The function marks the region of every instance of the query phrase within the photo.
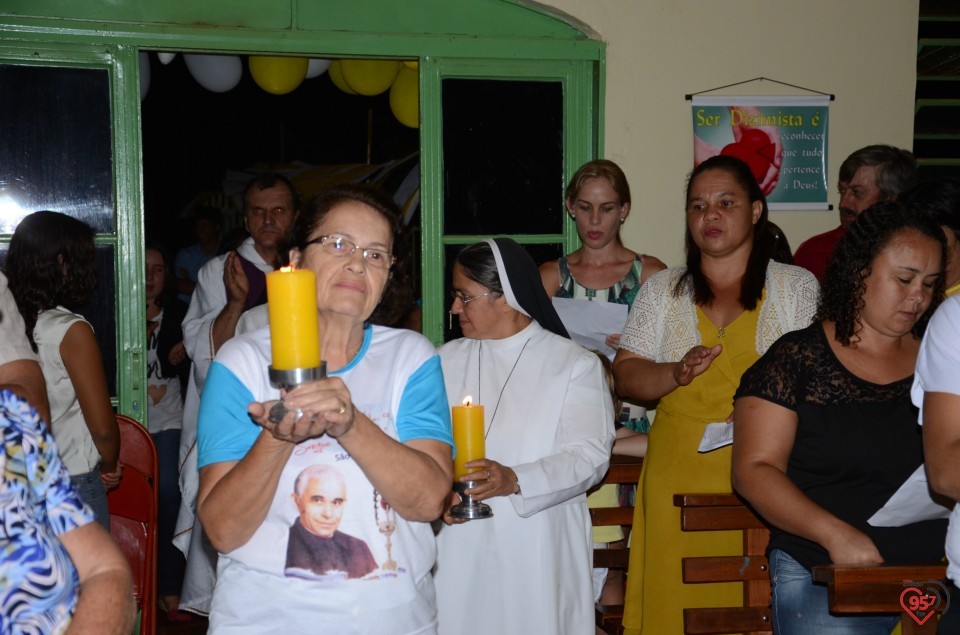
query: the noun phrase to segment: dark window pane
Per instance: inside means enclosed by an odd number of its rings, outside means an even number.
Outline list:
[[[466,245],[447,245],[444,250],[445,254],[444,263],[444,301],[445,311],[449,313],[452,303],[452,272],[454,260],[456,256]],[[447,313],[447,316],[444,322],[444,342],[449,341],[463,337],[458,318]]]
[[[562,232],[562,216],[563,166],[562,162],[563,110],[562,84],[558,82],[444,79],[442,83],[444,175],[444,234],[537,234]]]
[[[83,316],[93,325],[103,358],[103,362],[109,390],[112,396],[116,396],[117,354],[116,346],[117,338],[116,329],[117,301],[118,297],[115,282],[115,248],[111,245],[97,245],[97,256],[98,284],[93,296],[84,306],[72,308]]]
[[[116,395],[117,358],[116,351],[116,318],[114,304],[116,289],[114,273],[115,251],[113,245],[97,245],[96,252],[98,283],[93,295],[85,305],[78,307],[66,307],[82,315],[92,326],[101,351],[109,391],[112,397]],[[2,243],[0,247],[0,269],[4,268],[9,247],[9,243]]]
[[[544,262],[559,259],[563,254],[562,245],[556,243],[552,244],[530,244],[524,245],[525,250],[531,255],[538,266]]]
[[[0,65],[0,233],[12,233],[25,214],[44,209],[63,212],[87,222],[99,233],[114,233],[114,207],[109,80],[107,70],[9,65]]]

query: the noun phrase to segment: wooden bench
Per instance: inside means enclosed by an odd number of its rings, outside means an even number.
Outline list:
[[[682,559],[682,578],[685,583],[743,582],[743,604],[738,607],[708,608],[684,608],[684,633],[691,635],[711,635],[729,633],[743,633],[753,635],[772,634],[770,599],[769,571],[765,552],[769,538],[769,532],[766,526],[739,497],[733,494],[675,494],[674,505],[680,508],[681,530],[689,531],[743,530],[743,555],[737,556],[690,557]]]
[[[946,579],[946,565],[888,565],[868,566],[828,565],[813,567],[813,580],[828,584],[830,610],[837,613],[900,613],[902,635],[932,635],[937,633],[938,621],[936,616],[931,616],[920,624],[900,604],[901,595],[911,582],[919,584],[932,580],[940,581]]]
[[[681,510],[681,527],[683,531],[743,530],[743,556],[688,557],[683,559],[683,582],[688,583],[725,582],[743,582],[743,605],[738,607],[684,609],[684,632],[688,635],[716,635],[728,633],[743,633],[755,635],[772,633],[770,601],[769,568],[765,553],[769,537],[768,527],[754,513],[747,503],[735,494],[675,494],[673,503]],[[830,611],[838,613],[901,613],[903,635],[931,635],[937,632],[937,619],[932,618],[919,625],[900,605],[900,596],[907,581],[945,580],[945,565],[913,566],[884,565],[870,566],[831,565],[814,567],[813,579],[828,585]]]
[[[615,455],[611,459],[610,467],[601,484],[634,485],[638,483],[642,467],[642,459]],[[621,526],[624,533],[624,539],[628,540],[634,517],[634,507],[590,508],[591,522],[594,527],[609,526]],[[629,563],[629,548],[599,548],[593,550],[593,565],[597,568],[605,568],[615,571],[622,571],[625,579]],[[602,605],[598,603],[595,612],[595,625],[604,632],[616,635],[622,632],[623,604]]]

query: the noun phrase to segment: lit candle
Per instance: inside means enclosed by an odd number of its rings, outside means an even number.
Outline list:
[[[317,307],[315,274],[309,270],[283,267],[266,275],[269,318],[272,352],[272,367],[276,370],[308,369],[318,367],[321,360]]]
[[[454,461],[454,480],[473,471],[477,472],[478,468],[468,469],[464,465],[471,461],[485,458],[484,423],[484,409],[482,405],[475,405],[471,404],[472,397],[468,396],[464,400],[463,405],[452,407],[453,436],[456,449],[456,455]]]

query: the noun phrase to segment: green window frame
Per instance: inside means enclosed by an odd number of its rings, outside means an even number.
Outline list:
[[[27,66],[86,68],[104,70],[108,73],[109,94],[104,97],[109,100],[111,115],[114,226],[111,232],[98,231],[95,240],[98,249],[104,246],[113,247],[113,285],[117,293],[114,304],[116,367],[116,393],[113,397],[114,406],[126,414],[142,419],[145,411],[146,363],[144,349],[146,323],[144,302],[137,300],[143,296],[144,274],[141,211],[142,207],[139,171],[129,168],[140,164],[139,91],[136,48],[129,46],[92,46],[50,43],[34,46],[4,42],[0,47],[0,63]],[[2,234],[0,238],[5,247],[11,239],[11,234]]]

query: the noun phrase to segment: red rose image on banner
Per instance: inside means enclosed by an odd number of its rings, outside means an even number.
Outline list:
[[[722,155],[733,156],[742,160],[749,166],[755,178],[760,182],[765,176],[770,166],[774,162],[775,152],[775,146],[764,131],[756,129],[748,129],[742,135],[740,141],[726,145],[721,151]]]

